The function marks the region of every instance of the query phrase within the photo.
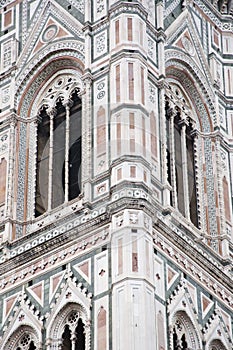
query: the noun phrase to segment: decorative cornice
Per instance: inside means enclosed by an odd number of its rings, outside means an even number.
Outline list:
[[[185,273],[190,275],[195,280],[202,284],[204,288],[208,290],[226,305],[231,308],[233,308],[232,287],[232,276],[227,275],[227,270],[223,271],[223,265],[213,258],[206,249],[199,244],[194,243],[184,232],[177,228],[169,229],[167,225],[168,224],[167,220],[160,215],[157,216],[159,220],[154,227],[154,243],[157,249],[170,260],[180,267]]]

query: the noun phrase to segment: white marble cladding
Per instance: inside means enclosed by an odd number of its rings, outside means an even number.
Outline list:
[[[128,188],[115,192],[112,196],[112,201],[115,201],[122,198],[128,198],[143,199],[149,202],[151,202],[151,198],[149,194],[145,191],[143,189],[135,188]]]
[[[106,16],[107,12],[107,1],[105,0],[95,0],[97,1],[93,1],[93,8],[94,22],[100,19],[105,16]]]
[[[108,265],[108,250],[106,250],[102,252],[96,255],[95,254],[94,261],[95,279],[94,294],[97,295],[101,293],[106,292],[108,289],[108,282],[109,284],[108,275],[109,268]]]
[[[81,215],[65,224],[57,225],[56,227],[49,231],[38,234],[36,238],[27,241],[27,243],[21,245],[15,249],[13,249],[10,253],[8,257],[3,255],[0,259],[0,263],[2,263],[7,260],[7,259],[12,258],[23,253],[24,252],[34,248],[45,242],[50,240],[53,238],[66,233],[67,232],[71,230],[77,230],[77,228],[100,215],[104,214],[106,212],[106,208],[105,207],[101,207],[97,209]],[[43,226],[42,220],[41,222],[40,220],[41,226],[40,223],[38,228]],[[52,221],[55,222],[57,221]]]
[[[9,132],[7,131],[5,131],[0,134],[0,156],[2,157],[6,156],[7,153],[8,155],[9,139]]]
[[[112,228],[115,230],[128,226],[133,228],[138,227],[144,228],[147,231],[151,233],[152,231],[152,221],[151,217],[144,213],[143,211],[139,210],[128,209],[113,215],[112,222]]]
[[[111,185],[113,186],[121,182],[122,181],[141,182],[142,182],[150,186],[150,172],[148,168],[144,165],[140,163],[138,161],[136,162],[122,162],[119,164],[113,167],[111,174]],[[132,178],[130,173],[132,165],[135,169],[135,176]],[[120,170],[121,174],[121,178],[118,178],[118,174]]]
[[[95,35],[94,40],[94,59],[99,57],[107,53],[107,36],[108,34],[107,29],[106,29]]]
[[[94,82],[93,87],[94,100],[93,113],[94,116],[93,121],[93,132],[94,140],[93,154],[94,158],[92,171],[93,171],[95,175],[107,170],[108,168],[108,112],[109,108],[108,99],[108,77],[104,76]]]

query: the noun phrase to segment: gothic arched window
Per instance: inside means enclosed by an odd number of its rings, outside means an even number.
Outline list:
[[[78,95],[79,90],[75,89],[69,92],[69,98],[65,98],[62,90],[56,95],[53,90],[55,87],[48,89],[46,99],[44,99],[38,116],[37,141],[36,182],[35,215],[37,217],[54,208],[77,197],[80,193],[81,147],[81,115],[82,109],[81,100]],[[58,79],[56,83],[59,92],[59,83],[64,90],[71,90],[72,83],[72,78],[68,78],[65,85],[62,79]],[[55,102],[52,105],[51,100]]]
[[[226,350],[226,348],[223,344],[219,339],[214,339],[216,340],[211,341],[210,345],[208,349],[209,350]]]
[[[171,336],[172,350],[185,350],[198,349],[200,348],[199,343],[200,343],[194,326],[187,314],[183,311],[178,311],[173,319],[173,324],[171,330]]]
[[[67,323],[64,328],[64,330],[62,336],[62,343],[61,350],[85,350],[85,340],[84,325],[80,317],[77,322],[78,314],[79,313],[73,312],[68,318]]]
[[[22,338],[21,338],[19,342],[19,347],[18,345],[17,350],[36,350],[36,345],[35,347],[34,342],[31,338],[30,334],[24,334]]]
[[[23,326],[14,333],[13,333],[4,347],[4,349],[9,350],[7,349],[18,350],[37,350],[38,348],[38,339],[36,339],[36,336],[30,327],[24,326]]]
[[[171,204],[174,208],[178,209],[183,216],[191,220],[195,226],[198,226],[198,219],[196,185],[196,178],[194,162],[194,137],[195,139],[194,128],[195,122],[193,121],[191,108],[181,92],[177,87],[172,87],[166,97],[166,117],[167,139],[167,154],[168,176],[168,180],[171,186]]]

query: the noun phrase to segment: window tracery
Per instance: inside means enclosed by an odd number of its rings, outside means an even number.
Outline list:
[[[23,335],[19,341],[18,345],[17,350],[35,350],[38,348],[35,345],[33,338],[30,333],[27,333],[23,334]]]
[[[210,343],[209,350],[226,350],[226,348],[220,340],[216,339],[214,340]]]
[[[195,226],[198,226],[197,190],[196,183],[195,160],[195,151],[194,153],[196,139],[195,128],[195,122],[193,118],[191,106],[179,88],[174,85],[170,85],[169,89],[167,90],[165,111],[166,117],[167,141],[167,154],[168,176],[168,181],[172,188],[170,201],[172,206],[180,211],[183,216],[192,221]]]
[[[49,322],[47,326],[48,342],[48,349],[71,350],[90,350],[90,323],[88,320],[87,311],[82,305],[72,302],[65,305]]]
[[[12,334],[10,336],[4,346],[4,349],[9,350],[40,350],[39,335],[40,334],[36,334],[35,330],[30,327],[31,326],[24,325],[16,329],[16,331]]]
[[[78,314],[74,315],[71,316],[76,316],[71,319],[66,320],[68,321],[64,328],[64,330],[62,336],[62,343],[61,350],[85,350],[85,337],[84,326],[82,321]]]
[[[48,86],[43,95],[38,114],[37,137],[36,181],[35,212],[35,216],[37,217],[75,198],[80,194],[81,190],[80,172],[81,168],[81,123],[82,105],[80,95],[80,89],[75,78],[71,76],[57,77],[54,82]]]
[[[175,314],[173,321],[171,333],[171,345],[172,343],[171,349],[174,350],[190,350],[199,349],[199,342],[198,337],[193,324],[192,323],[190,319],[186,313],[182,311],[180,311]]]

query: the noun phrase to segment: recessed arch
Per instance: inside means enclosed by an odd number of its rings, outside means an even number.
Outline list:
[[[215,340],[212,340],[208,348],[208,350],[227,350],[227,349],[224,345],[221,340],[217,339],[213,339]]]
[[[211,133],[217,123],[215,104],[215,94],[212,86],[211,75],[208,66],[204,61],[202,56],[200,59],[202,68],[196,63],[192,56],[176,48],[169,47],[165,53],[165,62],[166,78],[174,78],[182,86],[189,96],[198,112],[199,118],[202,122],[201,127],[201,131]]]
[[[200,343],[200,338],[199,338],[197,330],[192,321],[186,312],[182,310],[178,310],[174,315],[172,319],[171,325],[170,325],[172,333],[171,341],[172,343],[171,348],[172,350],[176,350],[180,349],[185,350],[186,348],[197,349],[201,348]]]
[[[17,349],[22,350],[26,349],[29,350],[39,350],[40,348],[40,339],[39,335],[36,330],[32,327],[28,325],[22,325],[14,331],[9,337],[7,341],[5,342],[4,349],[7,350],[13,350]]]
[[[184,91],[182,87],[173,80],[168,79],[168,83],[165,92],[165,102],[166,100],[165,109],[167,144],[167,157],[168,181],[172,188],[171,192],[170,201],[171,205],[181,213],[185,217],[193,223],[196,227],[200,227],[200,214],[198,202],[198,197],[197,176],[196,155],[195,151],[197,140],[195,136],[195,132],[200,125],[197,126],[199,120],[198,120],[195,109],[187,95]]]
[[[214,127],[210,112],[210,109],[208,109],[206,102],[203,97],[202,91],[197,86],[196,82],[190,74],[181,63],[179,66],[172,65],[166,68],[166,72],[167,80],[176,84],[184,91],[188,99],[195,109],[196,113],[197,120],[197,126],[199,126],[199,131],[207,133],[211,133],[214,129]],[[211,104],[211,108],[213,109]]]
[[[45,62],[41,62],[41,66],[31,74],[25,87],[22,82],[17,91],[17,98],[16,100],[18,108],[17,112],[23,120],[30,121],[30,124],[20,123],[19,127],[20,139],[20,154],[26,154],[18,159],[16,165],[20,175],[25,179],[20,187],[16,184],[17,197],[24,196],[24,206],[18,207],[17,216],[26,219],[35,217],[35,199],[37,186],[34,180],[35,178],[37,159],[37,146],[36,142],[38,134],[36,119],[39,114],[41,109],[45,107],[50,109],[56,107],[57,101],[62,101],[69,104],[74,90],[78,95],[81,103],[84,92],[82,77],[83,71],[83,63],[75,57],[66,55],[61,58],[57,57],[53,59],[50,56]],[[58,205],[78,197],[81,190],[81,124],[81,112],[78,132],[80,137],[75,139],[71,134],[70,138],[71,142],[67,143],[66,149],[70,150],[66,160],[64,162],[66,170],[60,170],[63,177],[63,191],[67,193],[64,197],[64,201],[60,200]],[[72,172],[68,170],[72,168],[68,163],[71,156],[77,167],[77,171],[73,171],[79,177],[71,181]],[[51,100],[48,90],[51,86],[57,88],[54,98]],[[78,190],[67,185],[65,190],[65,182],[69,184],[73,183],[77,184]],[[73,156],[77,147],[79,152],[79,158]],[[24,137],[21,135],[24,134],[28,141],[23,143]],[[59,86],[59,79],[63,81],[63,85]],[[46,211],[42,208],[40,215]],[[70,126],[72,123],[72,118],[70,118]],[[70,112],[72,108],[70,104]]]
[[[195,144],[195,166],[197,171],[196,175],[197,183],[197,200],[199,217],[200,228],[202,228],[212,235],[216,234],[217,228],[216,216],[208,214],[212,211],[215,211],[215,193],[210,184],[214,176],[213,169],[214,157],[207,157],[213,153],[213,140],[212,136],[217,124],[215,105],[215,95],[210,83],[211,76],[207,66],[202,69],[198,66],[194,59],[187,54],[178,49],[172,48],[167,48],[165,55],[166,60],[165,65],[166,79],[168,83],[177,84],[185,93],[192,106],[196,120],[195,135],[196,139]],[[211,245],[214,250],[218,250],[216,242],[212,241]],[[206,176],[207,173],[212,175]]]
[[[79,96],[81,84],[78,77],[68,71],[66,71],[49,80],[35,101],[35,111],[39,109],[39,113],[37,125],[37,147],[36,170],[35,212],[35,216],[37,217],[65,203],[78,197],[81,187],[81,158],[82,122],[82,102]]]
[[[89,340],[90,334],[89,324],[88,313],[82,305],[77,303],[71,302],[63,306],[56,314],[51,321],[47,328],[48,330],[48,339],[50,339],[50,343],[55,345],[59,344],[61,347],[65,341],[68,345],[73,341],[76,346],[80,345],[80,349],[89,350],[90,345]]]
[[[83,65],[81,61],[71,57],[67,56],[62,56],[62,59],[57,58],[53,60],[49,60],[46,65],[42,65],[34,75],[31,72],[31,79],[28,80],[27,83],[21,84],[17,91],[15,99],[17,114],[24,118],[28,118],[31,114],[31,110],[38,95],[40,95],[41,91],[55,75],[64,74],[65,70],[66,71],[72,70],[79,78],[81,84],[81,77],[83,73]],[[81,85],[81,90],[83,89]]]

